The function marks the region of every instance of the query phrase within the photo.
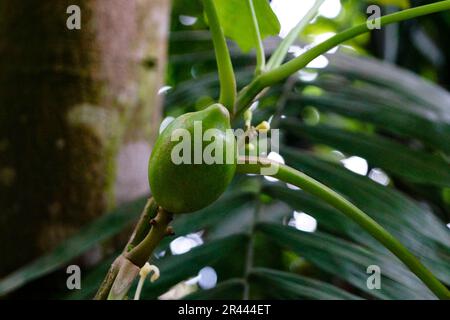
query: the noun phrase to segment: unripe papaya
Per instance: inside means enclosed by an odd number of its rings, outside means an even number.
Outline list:
[[[226,129],[230,129],[230,118],[228,110],[220,104],[214,104],[203,110],[185,114],[177,118],[164,129],[155,143],[149,163],[149,181],[152,194],[156,202],[167,211],[174,213],[186,213],[200,210],[215,201],[225,190],[234,176],[236,169],[235,138],[230,132],[226,133]],[[204,152],[212,150],[211,146],[216,146],[215,151],[211,152],[215,159],[222,158],[222,160],[211,163],[211,159],[204,159]],[[209,138],[203,137],[206,132],[210,133]]]

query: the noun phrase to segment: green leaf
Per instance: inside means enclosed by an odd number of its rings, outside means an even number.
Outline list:
[[[245,205],[247,207],[253,197],[252,194],[241,190],[237,190],[225,194],[217,201],[208,207],[197,212],[186,215],[177,215],[173,223],[173,227],[177,235],[183,235],[199,231],[204,229],[208,229],[209,233],[217,227],[221,233],[216,236],[217,239],[231,234],[226,232],[226,221],[230,219],[235,219],[235,216],[245,211]],[[159,249],[166,248],[173,239],[165,238],[160,244]],[[234,233],[239,231],[233,228]]]
[[[378,127],[402,138],[407,137],[418,139],[432,147],[450,154],[450,94],[441,88],[426,81],[408,71],[402,70],[392,65],[368,58],[354,57],[336,54],[330,61],[330,65],[322,72],[322,76],[312,84],[321,88],[324,93],[319,95],[298,95],[288,103],[289,108],[298,108],[299,104],[306,106],[311,105],[324,112],[335,113],[374,124]]]
[[[307,137],[316,143],[327,145],[337,149],[350,155],[357,155],[366,159],[370,164],[381,168],[389,173],[394,174],[412,182],[440,186],[450,186],[450,165],[441,158],[430,154],[425,151],[416,151],[404,145],[378,135],[371,135],[361,132],[350,132],[328,126],[316,126],[300,125],[297,120],[287,119],[282,122],[282,127],[299,136]]]
[[[201,268],[207,266],[213,267],[218,274],[218,280],[223,281],[230,277],[239,275],[242,268],[244,254],[243,250],[246,248],[247,236],[236,234],[225,238],[213,240],[203,245],[194,248],[186,253],[179,255],[171,255],[167,251],[164,257],[158,259],[154,258],[152,261],[160,270],[161,276],[155,283],[145,283],[140,299],[154,299],[161,295],[180,282],[192,277],[196,276]],[[75,292],[66,297],[68,299],[89,299],[93,297],[105,275],[113,259],[107,259],[84,277],[82,289]],[[129,295],[133,297],[137,282],[136,280]],[[243,258],[241,259],[236,259],[235,255]],[[202,290],[196,292],[201,295]],[[217,252],[223,253],[218,256]],[[117,256],[118,252],[112,256]],[[195,299],[194,297],[188,299]]]
[[[242,0],[215,0],[216,7],[220,22],[226,36],[234,40],[245,53],[257,46],[258,40],[252,32],[252,25],[253,25],[251,12],[247,2]],[[280,24],[276,16],[272,10],[268,1],[266,0],[253,0],[256,14],[262,39],[272,35],[278,35],[280,28]]]
[[[302,191],[289,189],[284,186],[271,184],[264,187],[263,191],[274,198],[284,202],[292,207],[293,210],[307,213],[316,219],[318,223],[318,230],[324,231],[348,239],[350,239],[377,252],[381,252],[382,254],[391,255],[381,244],[374,239],[359,226],[357,224],[343,216],[340,212],[325,203],[320,202],[317,198]],[[395,237],[400,237],[402,232],[415,232],[416,236],[408,241],[407,238],[401,239],[406,246],[410,246],[409,241],[419,242],[426,244],[414,253],[423,260],[428,261],[428,265],[433,266],[433,271],[439,274],[444,281],[448,280],[447,275],[450,269],[448,249],[443,248],[428,237],[420,234],[420,230],[415,231],[405,225],[404,229],[396,229]],[[403,222],[399,222],[399,217],[388,211],[386,214],[391,214],[389,220],[393,226],[400,223],[407,225]],[[430,255],[428,251],[434,251],[435,253]]]
[[[113,262],[117,256],[121,254],[121,251],[117,251],[110,257],[105,259],[98,265],[92,270],[82,275],[82,285],[80,290],[73,290],[69,292],[69,294],[63,296],[62,299],[69,300],[84,300],[93,299],[110,267]]]
[[[342,213],[328,204],[318,200],[317,197],[311,195],[301,190],[292,190],[280,184],[267,183],[263,188],[263,192],[274,198],[287,204],[294,210],[298,212],[304,212],[310,215],[316,219],[321,230],[342,236],[347,236],[359,242],[368,245],[368,243],[378,246],[378,242],[365,232],[356,223],[342,215]],[[358,236],[362,235],[362,239]]]
[[[0,281],[0,295],[6,294],[37,278],[41,277],[63,266],[100,242],[119,233],[137,219],[142,211],[147,200],[145,197],[124,205],[103,216],[87,226],[83,228],[80,232],[64,241],[48,254],[41,257],[29,264],[19,269]]]
[[[245,211],[243,205],[253,204],[248,200],[252,199],[250,193],[239,190],[227,193],[212,205],[206,208],[188,215],[177,215],[172,225],[177,235],[180,236],[206,229],[208,229],[208,239],[216,239],[230,235],[232,232],[225,233],[221,232],[211,236],[211,230],[213,230],[215,225],[218,225],[218,229],[226,229],[226,221]],[[82,290],[78,290],[66,298],[70,299],[90,299],[96,292],[112,262],[112,259],[107,259],[98,265],[84,277]],[[161,242],[156,251],[160,252],[165,250],[169,250],[169,243],[175,239],[172,237],[167,237]],[[120,250],[113,254],[114,257],[120,254]],[[158,263],[158,260],[153,259],[152,263]]]
[[[354,173],[337,164],[325,162],[317,157],[285,147],[282,153],[287,163],[300,170],[338,192],[374,219],[391,233],[420,258],[425,265],[440,279],[448,284],[450,283],[450,235],[444,224],[425,206],[420,206],[413,200],[396,190],[379,184],[366,177]]]
[[[326,72],[344,75],[350,79],[362,81],[380,88],[383,95],[377,95],[378,100],[385,100],[389,102],[397,102],[408,101],[411,103],[394,107],[397,109],[409,111],[436,123],[450,123],[450,116],[449,112],[450,102],[450,93],[441,87],[431,82],[408,70],[403,69],[395,65],[369,57],[356,56],[340,54],[333,57],[330,61],[330,65],[327,67]],[[358,87],[358,83],[354,83],[353,88]]]
[[[289,248],[317,267],[347,282],[373,296],[382,299],[434,299],[435,297],[421,282],[416,276],[409,272],[396,258],[380,253],[374,253],[368,249],[338,238],[318,232],[310,233],[303,232],[290,227],[275,224],[261,223],[257,225],[256,230],[261,232],[280,245]],[[380,290],[369,290],[366,284],[368,276],[367,267],[371,265],[378,265],[381,270],[381,281],[382,285]]]
[[[302,276],[290,273],[263,268],[255,268],[251,270],[249,279],[250,283],[258,285],[269,298],[273,299],[306,299],[329,300],[359,300],[360,298],[344,291],[336,287],[321,281],[315,280]]]
[[[216,240],[192,249],[188,252],[181,255],[169,256],[153,263],[159,267],[161,275],[159,279],[150,285],[145,285],[141,295],[143,299],[156,298],[181,281],[186,280],[191,277],[196,276],[198,272],[202,267],[209,266],[214,267],[217,273],[219,281],[226,279],[226,273],[230,271],[227,261],[234,260],[243,260],[244,255],[242,250],[245,250],[248,237],[245,235],[235,235],[225,238]]]

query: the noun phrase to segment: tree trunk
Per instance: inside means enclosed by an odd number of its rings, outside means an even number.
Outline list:
[[[1,255],[0,276],[6,274],[51,248],[78,229],[103,213],[119,201],[125,201],[145,193],[147,189],[146,167],[150,150],[150,143],[158,128],[161,102],[157,92],[163,82],[170,5],[168,0],[78,0],[34,1],[0,1],[0,249]],[[71,5],[78,5],[81,10],[81,30],[69,30],[65,23],[71,14],[65,11]]]

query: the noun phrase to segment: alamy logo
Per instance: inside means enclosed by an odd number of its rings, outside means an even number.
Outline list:
[[[381,20],[380,22],[381,14],[381,8],[377,5],[369,5],[367,9],[366,13],[371,15],[368,17],[367,24],[367,28],[370,30],[381,29]]]
[[[66,272],[69,275],[66,281],[66,285],[69,290],[72,290],[77,289],[77,290],[81,289],[81,270],[79,266],[77,265],[71,265],[67,267]]]
[[[366,285],[369,290],[373,290],[375,289],[380,290],[381,288],[381,270],[379,266],[375,265],[370,265],[369,267],[368,265],[366,272],[367,274],[371,274],[368,278],[366,282]]]
[[[66,25],[69,30],[80,30],[81,28],[81,10],[79,6],[75,5],[69,5],[71,6],[67,7],[66,13],[71,15],[67,18],[66,23]]]

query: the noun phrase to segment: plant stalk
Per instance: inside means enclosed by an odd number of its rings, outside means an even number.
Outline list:
[[[233,114],[237,92],[235,76],[229,52],[225,38],[213,0],[203,0],[203,4],[210,28],[214,45],[215,52],[218,69],[220,84],[220,95],[219,102],[227,108],[231,114]]]
[[[267,64],[267,70],[271,70],[276,68],[280,66],[283,62],[288,52],[291,45],[296,41],[300,34],[304,29],[317,14],[318,10],[325,1],[326,0],[316,0],[313,6],[299,22],[288,34],[283,40],[276,50],[272,55]]]
[[[253,34],[257,41],[256,52],[257,63],[256,67],[255,74],[258,75],[262,74],[265,70],[265,53],[261,35],[258,21],[254,6],[254,0],[247,0],[247,3],[249,7],[251,14],[252,18]]]
[[[126,296],[133,283],[135,279],[139,274],[140,268],[124,257],[121,259],[121,263],[116,277],[112,285],[108,295],[107,300],[123,300]]]
[[[130,251],[122,254],[121,264],[116,277],[113,283],[108,296],[108,300],[120,300],[124,299],[136,278],[139,274],[140,270],[151,257],[152,254],[157,246],[165,236],[172,233],[169,224],[172,220],[172,214],[159,207],[157,216],[149,222],[152,226],[149,232],[143,240],[135,247]]]
[[[94,300],[105,300],[108,298],[110,291],[119,271],[120,267],[122,263],[123,255],[120,255],[115,259],[107,273],[94,298]]]
[[[236,112],[235,117],[239,116],[243,112],[248,108],[255,97],[264,89],[281,81],[298,71],[307,66],[311,61],[342,43],[372,30],[368,28],[368,24],[365,23],[360,25],[350,28],[334,36],[312,48],[303,54],[276,68],[257,77],[246,87],[239,93],[236,105]],[[406,20],[450,9],[450,0],[446,0],[401,11],[378,18],[381,26]]]
[[[156,215],[158,211],[158,206],[152,197],[147,202],[145,207],[138,222],[135,227],[133,232],[130,238],[121,255],[120,255],[115,259],[107,273],[94,298],[94,300],[106,300],[110,293],[112,287],[123,264],[125,258],[125,254],[130,251],[142,241],[149,232],[151,226],[150,222]]]
[[[125,254],[125,257],[134,264],[140,268],[148,261],[151,255],[157,246],[166,235],[171,235],[169,225],[172,220],[172,214],[168,212],[160,207],[157,214],[155,218],[151,220],[152,227],[146,237],[134,248],[130,251]]]
[[[450,292],[408,249],[380,225],[361,210],[343,197],[331,189],[303,173],[290,167],[265,158],[240,158],[238,162],[238,172],[248,174],[261,174],[261,169],[269,167],[275,168],[276,172],[272,176],[287,183],[292,184],[320,198],[341,212],[360,226],[389,250],[398,258],[440,299],[450,299]]]

